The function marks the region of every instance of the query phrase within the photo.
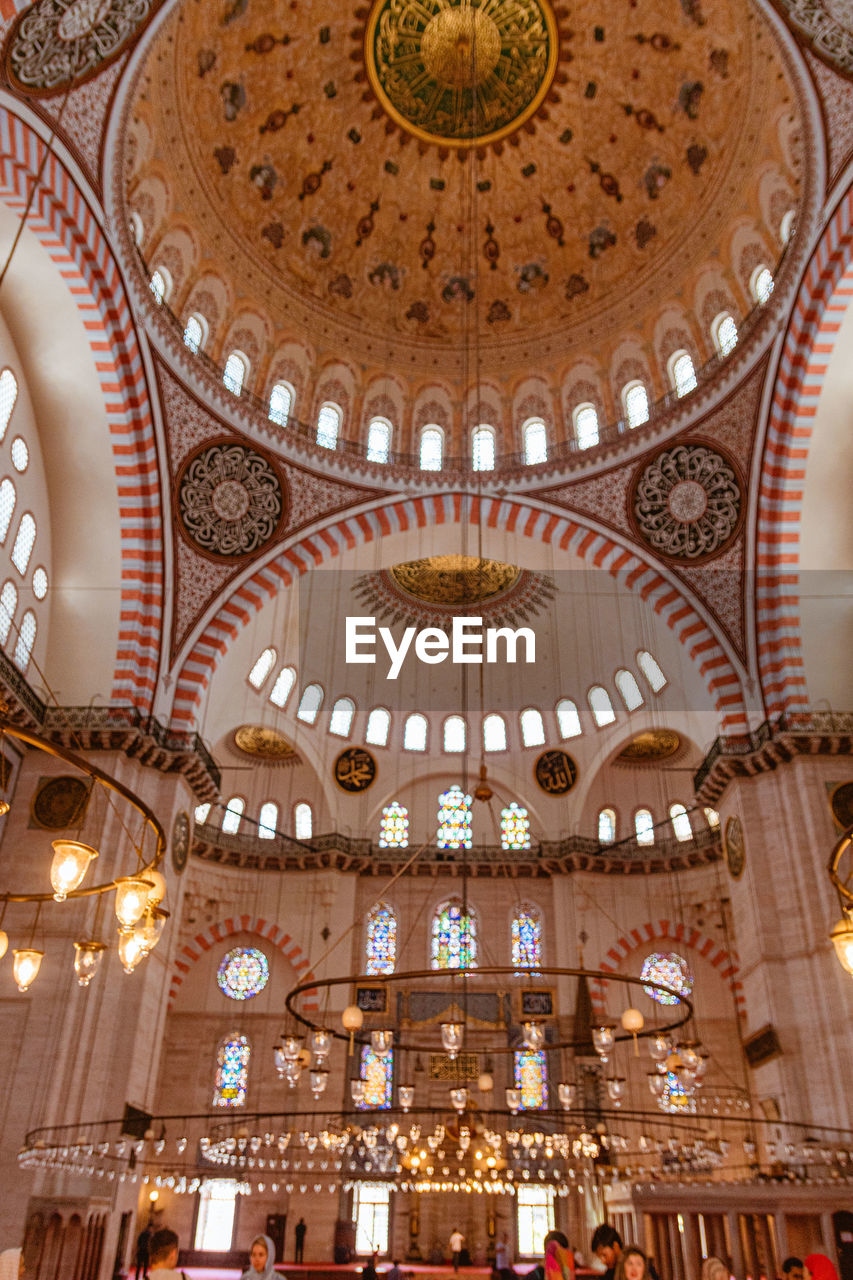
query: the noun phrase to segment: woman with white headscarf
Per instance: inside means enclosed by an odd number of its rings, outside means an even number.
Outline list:
[[[241,1280],[272,1280],[275,1275],[274,1267],[275,1259],[275,1247],[271,1237],[261,1234],[253,1239],[250,1249],[250,1259],[248,1268],[244,1271]],[[2,1274],[0,1280],[3,1280]]]

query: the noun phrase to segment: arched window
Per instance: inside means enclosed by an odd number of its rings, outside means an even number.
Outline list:
[[[270,647],[263,651],[254,664],[248,676],[249,683],[256,689],[261,689],[266,681],[277,659],[277,653],[274,648]]]
[[[684,841],[691,840],[693,835],[690,819],[685,807],[679,803],[675,803],[670,806],[669,813],[675,835],[679,841]]]
[[[313,817],[311,805],[306,802],[299,802],[294,807],[293,814],[295,838],[299,840],[311,840],[313,833]]]
[[[183,340],[186,347],[196,355],[205,344],[207,335],[207,324],[203,317],[198,314],[190,314],[186,322],[183,336]]]
[[[599,443],[599,427],[597,411],[592,404],[586,403],[576,407],[573,413],[573,423],[576,441],[579,449],[586,449]]]
[[[446,718],[443,727],[443,750],[447,753],[464,753],[467,745],[467,727],[463,716],[454,715]]]
[[[443,463],[443,433],[440,427],[433,425],[428,425],[422,429],[420,439],[419,461],[421,470],[440,471]]]
[[[275,705],[281,708],[285,706],[296,680],[296,670],[291,667],[284,667],[278,675],[269,696],[269,700]]]
[[[303,691],[296,714],[298,719],[312,725],[316,722],[324,697],[323,687],[315,682],[306,686]]]
[[[750,290],[756,302],[763,304],[768,301],[775,287],[774,279],[769,269],[763,265],[755,268],[750,279]]]
[[[615,676],[615,683],[626,708],[630,713],[643,705],[644,700],[635,677],[631,672],[625,669],[620,669]]]
[[[383,848],[403,848],[408,847],[408,810],[395,801],[383,808],[380,821],[379,846]]]
[[[506,724],[503,716],[497,713],[492,713],[483,718],[483,743],[485,751],[490,752],[505,751],[507,747],[507,741]]]
[[[385,418],[373,418],[368,426],[367,457],[369,461],[383,464],[389,462],[391,438],[391,425]]]
[[[362,1099],[355,1105],[358,1110],[385,1108],[391,1107],[393,1080],[393,1049],[383,1055],[377,1054],[370,1045],[363,1045],[361,1052],[361,1062],[360,1077],[364,1084]]]
[[[511,925],[511,962],[517,969],[529,969],[542,964],[542,925],[541,914],[538,908],[526,904],[518,908]]]
[[[287,425],[293,399],[293,392],[291,387],[287,384],[279,382],[273,386],[270,393],[268,414],[269,420],[282,427]]]
[[[474,471],[490,471],[495,469],[495,433],[491,426],[481,424],[472,431],[472,463]]]
[[[342,422],[342,411],[336,404],[329,402],[322,404],[318,413],[316,443],[322,447],[332,450],[336,449],[339,434]]]
[[[21,518],[12,551],[11,560],[22,576],[26,574],[36,535],[36,523],[31,513],[24,513]]]
[[[720,826],[720,817],[719,812],[712,808],[706,806],[704,809],[704,814],[709,826],[712,830],[718,830]],[[2,604],[2,597],[0,597],[0,604]]]
[[[245,810],[245,799],[239,796],[230,798],[223,813],[221,825],[222,831],[227,834],[236,834],[239,829],[242,816]]]
[[[508,806],[501,810],[501,847],[506,850],[530,849],[530,824],[527,810],[512,801]]]
[[[514,1077],[515,1087],[520,1093],[521,1110],[531,1110],[547,1108],[548,1100],[546,1054],[544,1050],[532,1050],[525,1049],[514,1052]]]
[[[168,296],[170,292],[171,280],[169,274],[165,268],[156,268],[150,277],[149,286],[157,304],[160,305]]]
[[[524,452],[525,465],[532,465],[547,462],[547,431],[545,423],[540,419],[530,419],[524,426],[523,430]]]
[[[223,374],[223,383],[230,392],[236,396],[241,394],[248,369],[248,363],[244,357],[237,352],[233,352],[228,355]]]
[[[217,1108],[239,1108],[245,1106],[249,1060],[251,1051],[248,1039],[243,1034],[234,1034],[222,1041],[217,1050],[215,1084],[212,1105]]]
[[[454,785],[439,796],[438,823],[436,842],[439,848],[446,849],[471,848],[472,838],[471,807],[471,796],[464,793],[459,785]]]
[[[355,705],[351,698],[341,697],[334,703],[330,717],[329,730],[331,734],[345,738],[349,736],[355,711]]]
[[[22,436],[18,436],[13,439],[11,446],[11,458],[13,466],[17,472],[22,473],[26,471],[29,460],[29,451],[25,441]]]
[[[638,845],[647,846],[654,844],[655,839],[654,822],[651,812],[644,807],[636,811],[634,819],[635,833]]]
[[[465,913],[461,901],[454,899],[440,906],[432,919],[431,968],[436,969],[453,969],[477,967],[477,932],[476,919],[472,912]]]
[[[783,245],[787,245],[790,239],[794,229],[795,219],[795,210],[791,209],[784,214],[780,224],[780,239]]]
[[[422,752],[426,750],[427,742],[427,722],[426,717],[418,713],[413,713],[408,716],[405,723],[403,745],[405,750]]]
[[[641,381],[633,381],[624,387],[622,393],[623,410],[628,427],[632,429],[647,422],[649,418],[649,408],[648,395],[645,387]]]
[[[525,747],[543,745],[545,741],[545,734],[543,718],[539,710],[535,708],[525,708],[520,714],[520,722],[522,742]]]
[[[24,675],[28,668],[37,632],[37,623],[35,615],[30,609],[24,613],[21,623],[14,653],[14,663]]]
[[[8,639],[13,619],[16,611],[18,599],[17,589],[11,580],[6,580],[0,593],[0,645],[5,645]]]
[[[612,844],[616,836],[616,812],[611,808],[604,808],[599,812],[598,819],[598,840],[600,844]]]
[[[278,806],[273,802],[266,802],[262,807],[260,811],[258,826],[258,837],[266,839],[273,839],[277,834],[278,812]]]
[[[133,240],[137,247],[141,246],[144,236],[144,226],[140,216],[137,211],[132,211],[129,215],[128,224]]]
[[[373,708],[369,714],[365,734],[365,741],[373,745],[386,746],[388,739],[391,720],[390,714],[385,708]]]
[[[697,381],[692,358],[686,351],[678,351],[669,360],[669,372],[670,382],[678,397],[682,397],[696,389]]]
[[[557,703],[556,712],[559,732],[562,739],[568,739],[581,735],[582,729],[576,704],[571,699],[562,699]]]
[[[47,594],[48,588],[48,579],[47,574],[43,566],[38,566],[33,573],[32,581],[34,594],[37,600],[43,600]]]
[[[716,348],[719,354],[724,357],[731,353],[738,341],[738,332],[736,323],[733,317],[727,313],[721,313],[714,321],[711,327],[711,333]]]
[[[4,437],[17,397],[17,381],[11,370],[7,368],[0,373],[0,442]]]
[[[8,478],[4,478],[0,486],[0,544],[4,543],[10,526],[16,503],[16,491],[13,482]]]
[[[665,687],[667,680],[661,668],[651,653],[647,651],[639,651],[637,655],[638,666],[653,691],[657,693]]]
[[[588,694],[588,703],[596,725],[602,727],[614,722],[616,718],[609,695],[602,686],[592,686]]]
[[[194,811],[194,820],[197,825],[201,825],[206,823],[208,815],[211,809],[212,805],[208,802],[197,806]]]
[[[391,908],[384,903],[379,903],[371,909],[367,919],[366,934],[366,973],[370,976],[391,974],[395,971],[397,947],[397,922],[395,914]]]

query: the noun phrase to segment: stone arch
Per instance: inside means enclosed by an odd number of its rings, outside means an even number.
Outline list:
[[[168,1009],[172,1008],[184,977],[201,957],[215,946],[240,933],[254,934],[272,944],[281,952],[300,976],[300,982],[313,979],[310,962],[292,936],[278,925],[259,917],[243,915],[229,917],[209,927],[188,942],[181,945],[173,963],[169,986]],[[302,1004],[306,1012],[316,1012],[319,1007],[316,992],[307,992]]]
[[[645,950],[650,944],[659,940],[666,940],[695,951],[709,961],[732,992],[739,1018],[747,1017],[742,984],[739,977],[740,970],[736,957],[694,927],[665,919],[659,919],[631,929],[611,946],[597,967],[600,971],[618,973],[630,955],[640,949]],[[592,985],[591,995],[594,1012],[602,1015],[606,1012],[607,979],[595,979]]]
[[[49,155],[27,224],[49,253],[74,296],[88,332],[92,356],[98,370],[115,466],[121,533],[122,591],[118,641],[111,696],[114,702],[151,712],[158,677],[163,593],[163,516],[156,439],[144,367],[132,314],[113,253],[84,196],[55,154]],[[26,123],[5,109],[0,116],[0,198],[19,212],[27,198],[33,172],[38,172],[44,153],[44,143]]]
[[[562,512],[549,510],[525,498],[478,497],[457,492],[389,501],[361,512],[330,520],[325,526],[297,539],[238,585],[210,618],[181,663],[175,686],[172,720],[176,728],[194,727],[203,694],[218,664],[237,634],[276,593],[310,570],[344,551],[394,533],[441,524],[479,523],[481,515],[488,527],[526,536],[575,555],[604,570],[623,585],[638,592],[673,631],[699,669],[719,713],[724,731],[743,732],[747,725],[743,686],[734,663],[713,631],[684,592],[663,574],[656,562],[642,557],[638,548],[597,531]]]

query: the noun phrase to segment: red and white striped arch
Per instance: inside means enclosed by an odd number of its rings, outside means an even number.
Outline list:
[[[207,953],[233,936],[246,933],[252,934],[270,943],[284,955],[299,976],[300,983],[312,980],[314,976],[310,968],[310,962],[299,945],[288,932],[277,925],[262,918],[246,915],[240,915],[227,918],[211,926],[180,947],[175,959],[170,980],[168,1009],[171,1009],[184,979],[193,965]],[[317,992],[308,991],[302,999],[301,1007],[306,1012],[318,1012]]]
[[[348,550],[392,534],[441,525],[479,522],[482,501],[484,526],[529,537],[576,556],[605,571],[622,584],[639,593],[687,649],[709,689],[726,733],[746,729],[746,711],[740,675],[715,634],[686,596],[653,562],[642,559],[637,550],[579,523],[576,519],[543,508],[527,498],[479,498],[459,493],[393,500],[333,522],[293,543],[234,590],[203,629],[183,661],[176,682],[172,716],[175,727],[186,728],[196,725],[202,698],[218,664],[242,628],[281,590],[301,575]]]
[[[79,309],[101,385],[115,468],[121,535],[122,601],[111,700],[150,712],[157,682],[162,615],[163,561],[162,526],[163,522],[156,443],[146,380],[135,327],[116,261],[104,234],[83,194],[61,162],[52,153],[46,162],[27,224],[54,261]],[[22,216],[29,189],[44,154],[45,144],[26,123],[5,109],[0,110],[0,200]]]
[[[756,621],[759,670],[766,714],[805,709],[808,704],[800,640],[798,574],[801,518],[807,462],[814,421],[828,366],[834,350],[843,315],[853,300],[853,186],[842,197],[813,254],[793,308],[779,364],[764,445],[759,488],[756,555]]]
[[[681,948],[695,951],[709,961],[732,991],[739,1017],[746,1018],[745,1001],[736,958],[713,939],[704,935],[698,930],[684,924],[660,918],[630,930],[616,941],[598,965],[600,972],[626,973],[626,963],[637,950],[649,951],[652,945],[664,940],[677,944]],[[592,1004],[595,1012],[605,1016],[609,982],[604,978],[594,980],[591,991]]]

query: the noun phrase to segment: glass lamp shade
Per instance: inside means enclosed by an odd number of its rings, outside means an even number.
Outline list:
[[[670,1048],[669,1042],[667,1036],[661,1033],[657,1033],[649,1039],[649,1050],[651,1057],[657,1061],[665,1058],[669,1052]]]
[[[26,992],[37,976],[44,955],[43,951],[32,949],[13,949],[13,976],[20,993]]]
[[[558,1096],[561,1106],[566,1110],[570,1109],[574,1103],[576,1092],[576,1085],[568,1083],[560,1083],[558,1086]]]
[[[371,1031],[371,1046],[375,1054],[380,1057],[387,1057],[391,1050],[393,1045],[393,1031],[389,1030],[381,1029]]]
[[[477,1084],[480,1092],[485,1093],[490,1093],[494,1087],[494,1078],[490,1071],[484,1071],[479,1075]]]
[[[123,877],[116,881],[116,890],[115,911],[120,930],[129,930],[140,920],[146,909],[152,885],[141,877]]]
[[[698,1069],[700,1060],[699,1047],[698,1042],[684,1042],[677,1047],[683,1064],[686,1069],[691,1075],[696,1073]]]
[[[834,946],[838,960],[847,973],[853,975],[853,918],[846,910],[843,917],[833,928],[829,936]]]
[[[160,940],[169,913],[158,907],[150,908],[134,927],[134,932],[138,938],[141,947],[145,955],[149,954]]]
[[[708,1053],[699,1053],[697,1064],[695,1071],[695,1076],[697,1081],[701,1081],[706,1073],[709,1061],[709,1057]]]
[[[357,1104],[361,1104],[364,1100],[365,1082],[360,1079],[354,1079],[350,1081],[350,1086],[352,1101]]]
[[[69,840],[56,840],[51,843],[54,850],[50,871],[50,879],[55,901],[60,902],[64,901],[68,894],[78,888],[82,882],[91,861],[99,856],[97,850],[80,842]]]
[[[630,1006],[624,1010],[621,1016],[621,1024],[623,1029],[631,1033],[635,1034],[643,1029],[645,1020],[641,1011]]]
[[[5,800],[0,800],[0,817],[5,816],[9,812],[10,808],[10,803]]]
[[[606,1026],[600,1026],[592,1029],[592,1034],[593,1044],[602,1062],[606,1062],[613,1048],[614,1040],[613,1028]]]
[[[450,1059],[455,1059],[462,1045],[464,1029],[462,1023],[441,1023],[441,1036],[442,1044]]]
[[[284,1076],[290,1088],[294,1088],[300,1079],[302,1068],[298,1060],[286,1060],[284,1066]]]
[[[398,1089],[398,1095],[400,1106],[405,1113],[411,1108],[414,1098],[414,1088],[411,1086],[400,1085]]]
[[[314,1068],[309,1072],[309,1077],[311,1093],[315,1098],[319,1098],[325,1091],[328,1080],[329,1072],[325,1069]]]
[[[301,1037],[290,1034],[282,1037],[282,1046],[284,1057],[287,1062],[293,1062],[297,1061],[304,1045]]]
[[[544,1042],[545,1038],[545,1030],[544,1026],[541,1022],[531,1021],[527,1021],[522,1024],[522,1038],[524,1046],[529,1049],[535,1051],[539,1050]]]
[[[7,952],[9,940],[8,935],[4,930],[0,930],[0,958],[2,958]]]
[[[274,1061],[277,1072],[280,1079],[284,1078],[286,1062],[282,1046],[274,1046],[273,1052],[274,1054]]]
[[[625,1078],[617,1077],[612,1077],[607,1079],[607,1087],[609,1099],[613,1102],[615,1108],[619,1108],[624,1095],[626,1082]]]
[[[106,947],[104,943],[92,940],[86,940],[74,943],[75,954],[74,967],[78,983],[82,987],[87,987],[100,967]]]
[[[119,930],[118,954],[124,970],[128,974],[132,973],[136,967],[145,956],[145,952],[138,934],[132,928],[128,930]]]
[[[148,895],[148,901],[151,906],[157,906],[162,902],[166,895],[167,887],[165,878],[159,870],[149,869],[144,872],[144,878],[151,883],[151,888]]]
[[[661,1098],[666,1083],[664,1075],[657,1072],[649,1072],[647,1076],[650,1090],[653,1096],[657,1098]]]
[[[465,1109],[468,1099],[468,1091],[466,1086],[453,1088],[449,1091],[452,1104],[460,1115]]]
[[[360,1029],[363,1025],[364,1017],[362,1010],[355,1005],[350,1005],[345,1008],[341,1016],[342,1024],[345,1030],[351,1033]]]
[[[330,1032],[325,1029],[316,1029],[312,1032],[311,1043],[311,1048],[316,1063],[318,1067],[325,1061],[329,1054],[332,1042],[332,1037]]]
[[[506,1088],[506,1103],[508,1108],[513,1115],[517,1114],[521,1104],[521,1093],[519,1089],[511,1088]]]

